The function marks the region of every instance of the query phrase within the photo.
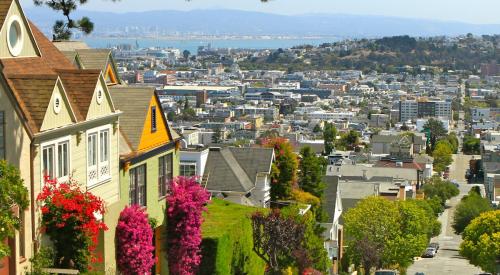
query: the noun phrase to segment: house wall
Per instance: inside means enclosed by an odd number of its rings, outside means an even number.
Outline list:
[[[144,164],[146,165],[146,211],[150,218],[156,219],[158,226],[161,230],[160,226],[165,225],[165,219],[164,214],[166,210],[166,198],[159,198],[158,189],[159,163],[159,158],[168,154],[173,154],[173,177],[179,176],[179,153],[173,148],[130,166],[129,170]],[[119,170],[120,186],[120,201],[108,207],[108,213],[104,219],[109,229],[104,237],[104,243],[113,244],[105,248],[104,263],[106,272],[116,272],[116,264],[114,240],[117,225],[120,213],[129,203],[130,176],[129,171],[124,171],[123,168]],[[162,274],[168,274],[168,267],[164,253],[159,257]],[[156,236],[161,238],[161,233]]]
[[[255,202],[260,204],[257,206],[264,207],[269,207],[268,203],[270,200],[270,183],[269,174],[259,173],[255,181],[255,188],[252,192],[252,198]]]
[[[196,162],[196,176],[200,177],[201,178],[203,176],[208,157],[209,151],[210,150],[206,149],[202,151],[193,151],[195,152],[187,151],[180,151],[180,162]]]
[[[68,125],[73,123],[74,121],[72,116],[70,107],[69,103],[65,97],[62,92],[63,91],[59,81],[54,88],[48,107],[47,107],[43,122],[41,128],[40,126],[40,131],[51,129]],[[56,97],[60,99],[61,108],[59,113],[55,113],[55,103]]]
[[[30,34],[26,25],[22,18],[23,18],[20,7],[17,3],[17,1],[12,1],[12,3],[7,14],[5,18],[5,22],[0,31],[0,41],[7,41],[8,37],[7,38],[9,18],[14,15],[18,16],[20,23],[22,31],[23,39],[23,44],[22,49],[20,53],[17,57],[31,57],[38,56],[38,52],[35,47],[36,44],[33,41],[29,36]],[[0,58],[8,58],[13,57],[9,51],[7,43],[0,43]]]
[[[30,149],[31,140],[28,134],[14,108],[3,87],[0,84],[0,111],[3,111],[5,116],[5,145],[6,161],[20,170],[20,175],[31,197],[31,190]],[[31,212],[31,208],[29,207],[24,211],[25,223],[24,239],[25,247],[25,253],[24,258],[28,259],[32,257],[32,235]],[[15,269],[19,272],[29,265],[29,261],[26,260],[22,261],[19,249],[17,246],[13,252],[15,255],[15,262],[19,264],[15,266],[10,266],[11,271]],[[18,231],[15,237],[15,244],[19,244],[21,236]],[[0,274],[2,270],[0,267]]]
[[[152,96],[147,112],[146,120],[144,125],[140,143],[138,147],[139,151],[157,147],[167,142],[171,141],[168,131],[166,127],[167,123],[164,119],[164,115],[162,113],[161,103],[157,100],[156,96]],[[156,107],[156,121],[157,119],[156,128],[157,128],[155,132],[152,131],[151,122],[151,111],[152,107]]]
[[[113,111],[113,107],[111,97],[110,97],[105,84],[105,83],[100,76],[99,81],[96,85],[91,103],[89,107],[87,115],[87,119],[92,119],[100,117]],[[99,90],[103,91],[103,95],[104,97],[103,101],[99,104],[97,101],[96,97],[98,93]]]

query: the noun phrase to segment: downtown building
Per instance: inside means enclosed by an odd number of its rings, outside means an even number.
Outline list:
[[[442,118],[452,119],[452,111],[451,102],[440,100],[416,99],[418,100],[401,100],[399,103],[399,121],[402,122],[410,120],[415,120],[419,118],[437,117]]]

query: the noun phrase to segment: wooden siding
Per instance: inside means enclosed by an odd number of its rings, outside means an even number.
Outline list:
[[[108,115],[114,111],[113,104],[106,85],[102,78],[102,74],[100,78],[99,76],[99,81],[96,86],[88,111],[86,120],[91,119]],[[104,95],[103,101],[98,105],[96,97],[99,89],[103,90],[105,97]]]
[[[170,137],[170,133],[168,133],[167,125],[162,112],[161,104],[157,100],[156,96],[152,96],[148,109],[148,111],[144,125],[140,143],[139,142],[138,151],[142,151],[157,147],[171,141]],[[156,131],[154,132],[152,131],[151,120],[151,111],[152,107],[156,107]]]
[[[26,21],[16,0],[12,2],[11,6],[0,31],[0,58],[8,58],[13,57],[10,52],[7,45],[7,34],[9,19],[12,15],[17,15],[21,19],[20,21],[23,37],[23,45],[22,49],[20,53],[17,57],[30,57],[39,56],[38,51],[35,44],[33,39],[32,39],[30,30],[26,25]]]
[[[43,131],[60,127],[74,123],[74,117],[70,108],[71,108],[66,96],[65,97],[63,89],[60,84],[60,80],[58,80],[56,85],[55,85],[53,93],[46,111],[42,125],[39,131]],[[62,99],[60,112],[57,114],[54,110],[54,101],[57,96]]]
[[[8,98],[6,93],[2,86],[0,86],[0,111],[3,111],[5,116],[5,129],[6,161],[20,170],[20,175],[29,193],[31,192],[30,181],[31,183],[30,156],[30,144],[31,140],[14,108],[11,103],[12,101]],[[32,232],[31,217],[31,208],[28,207],[25,212],[25,226],[26,230],[24,235],[26,247],[24,256],[28,259],[32,257],[32,250],[30,249]],[[20,271],[29,265],[29,261],[24,261],[26,262],[17,265],[17,270]],[[18,244],[20,236],[19,232],[17,231],[15,244]],[[19,249],[16,249],[16,259],[19,258]],[[19,264],[19,260],[15,261]]]

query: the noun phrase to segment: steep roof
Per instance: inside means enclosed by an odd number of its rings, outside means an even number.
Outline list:
[[[110,93],[116,108],[123,112],[122,116],[120,118],[120,129],[130,143],[133,150],[137,150],[140,142],[144,125],[147,115],[149,106],[152,96],[154,96],[154,88],[150,87],[119,87],[115,86],[110,88]]]
[[[75,51],[77,52],[81,62],[85,69],[98,69],[106,71],[108,62],[109,62],[109,58],[111,54],[111,49],[76,49]]]
[[[100,75],[100,70],[82,70],[73,69],[69,70],[57,70],[57,71],[70,98],[70,102],[74,110],[80,110],[77,112],[75,111],[78,120],[85,120],[87,116],[89,107]]]
[[[326,186],[324,193],[324,209],[326,213],[327,213],[329,217],[328,222],[334,221],[333,220],[335,213],[336,199],[337,201],[338,179],[340,179],[336,176],[324,176],[323,180]]]
[[[54,44],[60,51],[65,52],[74,51],[78,49],[88,49],[90,48],[85,42],[81,41],[54,41]]]
[[[24,110],[29,110],[26,114],[30,128],[35,132],[39,132],[41,127],[57,80],[57,75],[36,75],[27,74],[23,75],[12,75],[6,80],[11,88],[16,99]]]
[[[227,148],[211,148],[208,158],[205,170],[205,175],[208,179],[207,184],[207,189],[213,191],[222,191],[246,193],[252,190],[255,186],[255,181],[258,173],[270,173],[270,169],[274,154],[272,148],[242,148],[231,147]]]
[[[0,3],[0,25],[3,25],[4,22],[7,14],[11,5],[12,1],[10,0],[1,0]]]
[[[27,124],[33,134],[39,132],[43,118],[51,97],[56,81],[61,73],[61,79],[68,99],[78,121],[84,120],[90,104],[89,97],[92,97],[99,75],[98,70],[78,70],[43,34],[35,25],[29,22],[29,25],[41,55],[40,57],[32,57],[10,58],[0,59],[3,76],[6,82],[10,87],[23,115],[27,119]]]

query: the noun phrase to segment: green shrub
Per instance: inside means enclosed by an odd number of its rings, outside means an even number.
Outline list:
[[[205,220],[202,226],[202,262],[199,268],[199,274],[264,274],[265,262],[254,253],[253,248],[253,242],[252,227],[250,218],[250,214],[256,211],[256,208],[239,205],[216,199],[213,199],[208,206],[208,213],[204,215]]]

